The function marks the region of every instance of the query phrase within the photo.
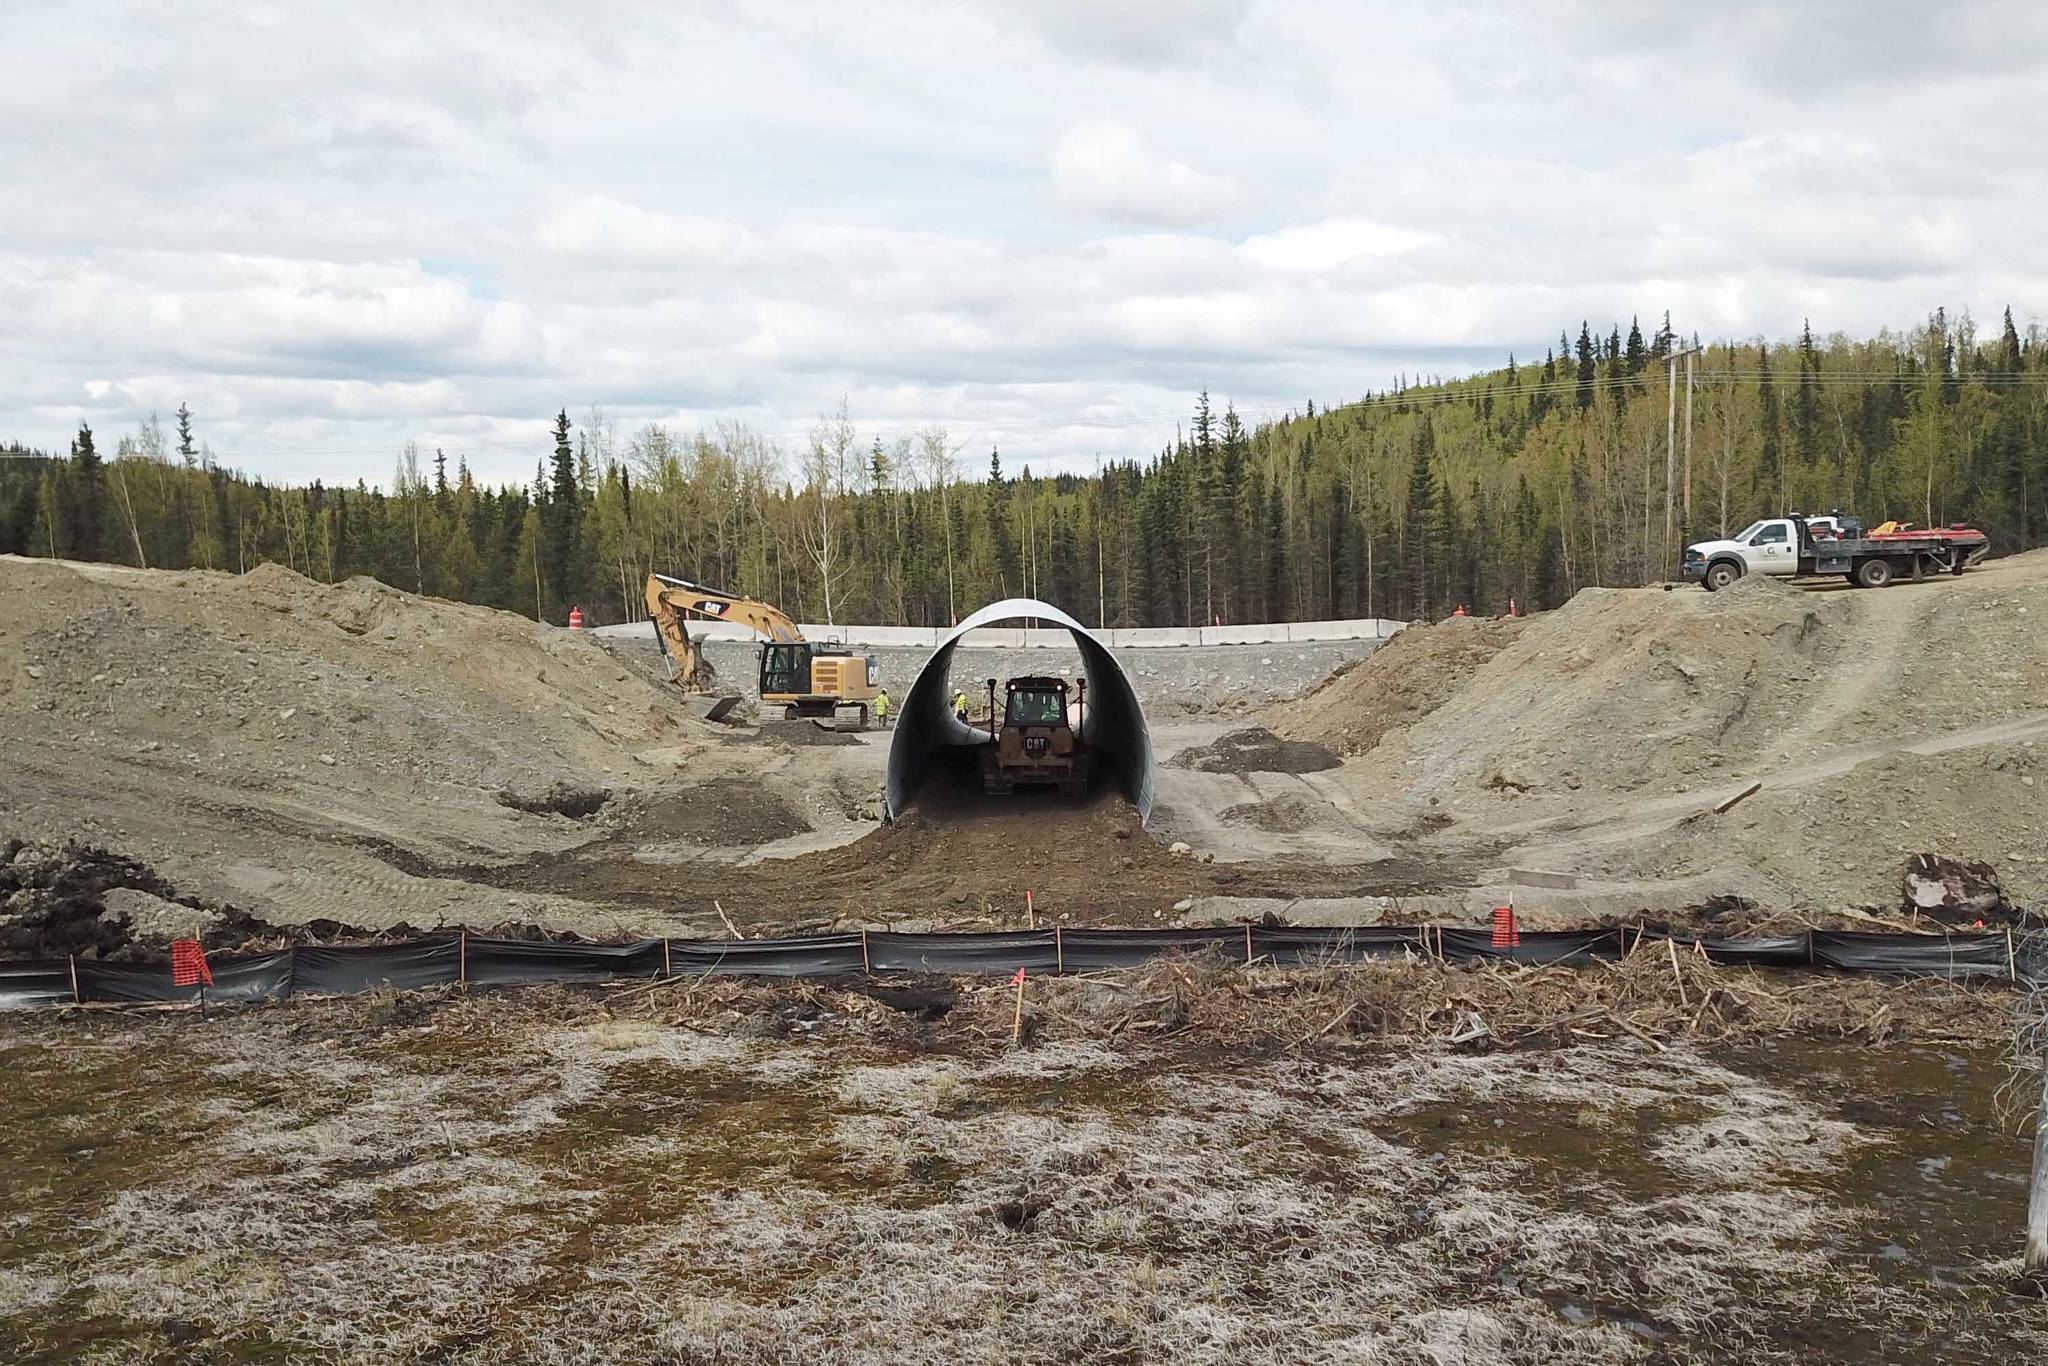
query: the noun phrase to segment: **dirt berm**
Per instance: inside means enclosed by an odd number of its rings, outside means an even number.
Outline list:
[[[1722,878],[1712,891],[1800,901],[1895,904],[1901,858],[1920,848],[1995,864],[2023,900],[2048,895],[2048,856],[2037,850],[2048,717],[2048,551],[1996,561],[1967,575],[1865,592],[1834,584],[1800,588],[1753,575],[1723,592],[1585,589],[1560,609],[1516,623],[1459,622],[1411,631],[1283,713],[1277,731],[1361,752],[1347,775],[1388,824],[1441,828],[1440,843],[1491,844],[1503,864],[1564,866],[1590,876]],[[1763,788],[1723,817],[1698,815],[1755,781]]]
[[[591,641],[505,613],[415,596],[363,578],[326,586],[272,564],[246,574],[153,572],[3,557],[0,569],[0,837],[104,846],[143,861],[186,895],[291,922],[323,917],[371,925],[544,917],[501,891],[411,880],[376,854],[394,844],[442,858],[558,850],[587,839],[610,790],[645,773],[632,756],[652,746],[680,755],[691,746],[674,699]]]

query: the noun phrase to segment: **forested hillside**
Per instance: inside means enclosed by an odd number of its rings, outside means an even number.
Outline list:
[[[804,450],[785,453],[737,425],[689,435],[652,425],[624,434],[598,414],[578,425],[562,412],[530,486],[480,487],[461,458],[407,447],[389,487],[281,487],[219,467],[195,436],[195,417],[181,408],[169,433],[154,419],[114,443],[82,426],[68,456],[0,449],[0,551],[239,571],[272,559],[326,581],[366,573],[405,588],[561,620],[572,602],[600,621],[631,615],[649,568],[775,600],[803,620],[940,624],[1003,594],[1030,593],[1114,626],[1376,615],[1402,618],[1556,604],[1584,585],[1635,585],[1666,576],[1682,541],[1737,528],[1766,511],[1836,508],[1933,524],[1965,519],[1985,528],[2001,554],[2048,540],[2048,355],[2035,328],[2023,340],[2009,313],[1990,337],[1939,312],[1908,334],[1705,345],[1687,368],[1668,329],[1564,333],[1545,358],[1454,381],[1417,384],[1252,426],[1201,396],[1174,444],[1143,459],[1112,452],[1098,475],[1042,477],[1004,467],[1000,451],[963,450],[939,427],[889,439],[864,433],[846,411],[817,424]],[[1665,537],[1668,457],[1674,532]]]

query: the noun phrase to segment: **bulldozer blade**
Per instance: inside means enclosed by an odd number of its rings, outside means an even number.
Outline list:
[[[720,697],[705,714],[704,719],[708,722],[721,722],[739,705],[741,698],[735,694]]]

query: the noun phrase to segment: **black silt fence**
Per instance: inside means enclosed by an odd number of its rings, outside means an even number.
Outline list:
[[[1426,926],[1306,927],[1245,925],[1210,929],[1053,929],[1011,932],[914,934],[875,932],[754,940],[657,939],[614,945],[488,939],[460,934],[350,947],[299,946],[267,954],[212,958],[213,986],[176,986],[168,966],[71,959],[0,961],[0,1010],[105,1003],[233,1003],[461,984],[482,987],[552,983],[587,984],[701,975],[815,978],[894,973],[1063,975],[1134,968],[1166,955],[1205,952],[1242,962],[1301,968],[1348,964],[1379,958],[1503,961],[1531,965],[1617,960],[1646,940],[1726,966],[1804,968],[1961,980],[2035,979],[2048,964],[2028,964],[2011,933],[1940,935],[1825,933],[1735,939],[1676,936],[1649,930],[1522,932],[1512,944],[1497,945],[1488,930]]]

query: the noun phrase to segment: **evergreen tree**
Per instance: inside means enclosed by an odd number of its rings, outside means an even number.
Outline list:
[[[555,424],[551,484],[548,488],[544,513],[544,543],[541,573],[549,592],[545,606],[566,609],[579,596],[582,586],[572,580],[580,518],[578,482],[575,452],[570,439],[570,423],[563,408]],[[536,484],[539,489],[542,477],[537,469]],[[549,612],[546,619],[553,619],[560,612]]]
[[[1590,407],[1593,401],[1596,373],[1593,344],[1587,323],[1582,320],[1582,327],[1576,350],[1577,364],[1577,405],[1582,410]]]
[[[196,463],[196,449],[193,442],[192,415],[187,404],[182,401],[175,414],[178,439],[177,449],[185,467],[192,468]]]
[[[1554,405],[1557,375],[1555,353],[1546,349],[1545,363],[1535,392],[1531,398],[1528,419],[1529,425],[1535,426],[1541,423]]]
[[[986,487],[986,514],[995,597],[1007,597],[1023,591],[1018,571],[1018,562],[1009,524],[1008,507],[1010,484],[1003,474],[999,449],[992,445],[989,477]]]
[[[1633,316],[1624,351],[1624,371],[1631,376],[1640,374],[1645,367],[1647,356],[1644,341],[1637,318]]]
[[[1431,609],[1431,574],[1436,571],[1433,540],[1440,534],[1441,524],[1435,504],[1435,478],[1431,462],[1434,441],[1431,427],[1426,420],[1420,429],[1414,448],[1407,490],[1407,513],[1403,537],[1403,549],[1409,565],[1406,616],[1427,620]]]
[[[1770,496],[1771,511],[1777,515],[1788,511],[1785,472],[1779,441],[1779,406],[1776,391],[1772,381],[1769,347],[1767,343],[1758,346],[1759,403],[1761,414],[1760,455],[1760,470],[1762,481]]]
[[[70,490],[73,519],[71,553],[81,560],[98,560],[103,556],[102,531],[106,497],[102,462],[95,450],[93,434],[88,424],[82,422],[72,446],[72,469],[70,473]]]
[[[1819,419],[1819,364],[1809,321],[1803,325],[1797,352],[1797,383],[1793,394],[1790,417],[1796,458],[1802,471],[1815,466]]]
[[[1662,322],[1652,341],[1650,355],[1655,362],[1662,363],[1668,358],[1674,349],[1675,337],[1672,329],[1669,309],[1664,312]]]

